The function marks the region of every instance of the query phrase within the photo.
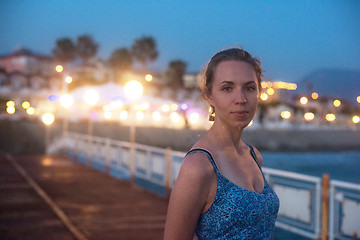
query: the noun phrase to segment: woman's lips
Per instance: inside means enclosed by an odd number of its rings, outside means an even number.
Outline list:
[[[242,110],[244,111],[235,111],[231,113],[238,117],[244,117],[245,116],[250,112],[248,111]]]

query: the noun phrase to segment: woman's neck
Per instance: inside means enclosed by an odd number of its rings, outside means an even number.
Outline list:
[[[238,128],[231,128],[220,123],[215,122],[213,126],[210,129],[208,133],[212,135],[212,139],[217,141],[216,142],[215,144],[219,147],[223,149],[225,148],[234,147],[237,151],[243,144],[241,138],[243,130],[244,129]]]

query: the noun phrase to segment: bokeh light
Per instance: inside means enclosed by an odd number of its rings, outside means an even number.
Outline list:
[[[94,89],[90,89],[88,90],[87,90],[84,94],[83,98],[86,103],[91,106],[96,105],[99,100],[99,96],[98,92]]]
[[[314,113],[310,112],[306,112],[304,115],[304,119],[307,121],[312,121],[313,120],[315,116]]]
[[[331,114],[327,114],[325,118],[326,118],[327,121],[331,122],[335,121],[336,117],[335,114],[329,113]]]
[[[300,99],[300,103],[304,105],[308,103],[308,98],[306,97],[301,97]]]
[[[341,101],[336,99],[336,100],[333,101],[333,105],[336,107],[339,107],[341,105]]]
[[[15,112],[15,107],[13,106],[8,106],[6,110],[8,114],[14,114]]]
[[[128,114],[129,116],[128,111],[124,110],[123,109],[120,113],[120,116],[119,116],[121,120],[125,120],[128,119]]]
[[[26,110],[27,114],[31,115],[34,115],[35,113],[35,109],[33,107],[30,107]]]
[[[311,95],[312,99],[316,100],[317,99],[319,98],[319,94],[317,92],[313,92]]]
[[[272,88],[268,88],[270,89],[267,89],[267,94],[269,95],[273,95],[275,92],[276,91]]]
[[[161,121],[162,116],[161,116],[160,112],[156,111],[152,113],[152,117],[154,121],[158,122]]]
[[[54,95],[50,95],[48,98],[49,101],[57,101],[58,100],[58,96]]]
[[[151,82],[153,80],[153,76],[151,74],[147,74],[145,75],[145,79],[147,82]]]
[[[191,124],[195,124],[198,123],[198,122],[200,118],[200,114],[197,112],[192,112],[189,116],[189,121]]]
[[[180,107],[181,109],[185,111],[186,110],[188,109],[189,105],[186,103],[182,103]]]
[[[8,101],[7,100],[6,106],[9,107],[15,107],[15,105],[14,101],[10,101],[12,100]]]
[[[55,118],[53,114],[51,113],[45,113],[44,115],[43,113],[41,120],[42,118],[42,121],[44,124],[49,126],[50,125],[54,122]]]
[[[62,95],[60,98],[60,103],[63,107],[67,109],[71,107],[73,103],[73,97],[69,94],[64,94],[66,95]]]
[[[30,107],[30,103],[28,101],[24,101],[22,104],[22,106],[24,109],[28,109]]]
[[[260,99],[264,101],[266,101],[268,98],[268,94],[263,92],[262,92],[260,96]]]
[[[56,71],[60,73],[62,72],[64,68],[63,67],[62,65],[57,65],[55,68]]]
[[[72,77],[68,76],[65,78],[65,82],[68,84],[69,84],[73,81]]]
[[[143,91],[143,87],[141,83],[137,81],[133,80],[126,83],[124,88],[125,94],[129,99],[134,99],[138,98],[142,95]]]
[[[108,111],[104,112],[104,117],[106,120],[110,120],[112,117],[112,113]]]
[[[291,117],[291,113],[288,111],[282,111],[281,114],[280,114],[283,119],[289,119]]]
[[[137,111],[136,114],[136,119],[140,121],[144,120],[145,116],[145,115],[143,111]]]
[[[182,120],[181,119],[180,115],[176,112],[172,112],[170,115],[171,120],[175,123],[178,123]]]
[[[360,122],[360,117],[355,115],[354,117],[353,115],[352,121],[354,121],[352,122],[356,124]]]

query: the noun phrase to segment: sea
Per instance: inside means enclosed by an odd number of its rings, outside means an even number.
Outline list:
[[[294,172],[311,176],[322,177],[323,174],[329,174],[331,180],[336,180],[359,184],[360,184],[360,148],[359,151],[326,152],[261,152],[263,159],[263,167]]]

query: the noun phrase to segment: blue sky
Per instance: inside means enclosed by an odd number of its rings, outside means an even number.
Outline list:
[[[151,66],[156,69],[165,70],[170,60],[180,59],[188,63],[188,72],[198,72],[216,51],[226,47],[240,45],[262,60],[265,71],[265,77],[295,82],[314,70],[321,68],[330,68],[360,70],[360,0],[321,0],[261,1],[257,0],[249,1],[232,0],[222,1],[184,0],[180,1],[152,0],[117,0],[75,0],[71,1],[49,0],[0,0],[0,56],[9,53],[17,47],[24,46],[38,53],[50,55],[57,39],[68,36],[74,40],[81,35],[89,33],[100,46],[98,55],[107,59],[115,49],[122,47],[130,47],[135,39],[144,36],[153,36],[158,43],[159,57]]]

